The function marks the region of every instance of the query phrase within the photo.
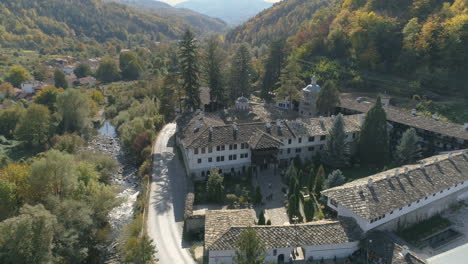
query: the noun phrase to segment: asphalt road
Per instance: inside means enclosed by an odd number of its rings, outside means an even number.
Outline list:
[[[182,232],[185,196],[187,187],[186,180],[186,176],[183,165],[175,155],[173,147],[174,146],[176,125],[172,123],[165,126],[160,132],[153,149],[154,156],[153,173],[153,180],[151,184],[150,202],[147,225],[149,237],[153,240],[154,245],[157,250],[156,257],[158,264],[195,264],[188,250],[188,247],[182,242]]]

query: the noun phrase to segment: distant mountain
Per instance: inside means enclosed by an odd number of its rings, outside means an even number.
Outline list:
[[[246,21],[250,18],[254,16],[263,10],[272,6],[272,3],[266,2],[262,0],[189,0],[178,4],[177,3],[176,7],[181,8],[187,8],[209,16],[221,19],[231,25],[237,25]]]
[[[110,2],[114,2],[126,5],[139,11],[149,12],[158,16],[163,17],[170,20],[182,20],[186,23],[194,28],[198,33],[217,32],[223,32],[227,28],[227,24],[220,19],[213,18],[195,11],[183,8],[176,8],[166,3],[158,1],[152,0],[104,0]]]
[[[304,22],[310,20],[316,11],[323,7],[329,6],[340,0],[285,0],[275,4],[252,18],[243,24],[231,30],[226,36],[226,40],[230,42],[247,42],[255,46],[259,46],[281,38],[287,38],[291,36],[294,36]]]

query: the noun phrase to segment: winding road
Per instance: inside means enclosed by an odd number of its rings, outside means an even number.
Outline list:
[[[186,174],[182,163],[176,156],[174,151],[176,124],[172,123],[165,126],[160,132],[153,148],[154,157],[153,170],[153,179],[151,184],[150,197],[147,226],[148,234],[157,250],[156,257],[158,264],[195,264],[188,250],[188,246],[183,243],[182,239],[182,235],[185,195],[187,187],[186,178]]]

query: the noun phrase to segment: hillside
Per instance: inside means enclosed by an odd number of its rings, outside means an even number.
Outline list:
[[[333,0],[286,0],[278,3],[260,13],[245,23],[235,28],[228,33],[226,39],[230,42],[247,42],[255,46],[259,46],[263,44],[267,44],[271,41],[292,36],[296,33],[302,23],[310,19],[315,12],[319,9],[330,4]]]
[[[8,0],[0,2],[0,45],[4,47],[11,47],[35,50],[40,50],[44,53],[50,53],[68,51],[74,51],[83,52],[96,49],[99,43],[109,42],[115,45],[127,44],[132,41],[140,43],[144,41],[170,39],[177,39],[188,25],[184,20],[175,18],[169,18],[147,13],[140,12],[115,3],[104,3],[100,0]],[[194,30],[200,33],[202,28]]]
[[[226,29],[227,25],[224,21],[201,14],[186,8],[175,8],[170,5],[163,2],[151,0],[105,0],[108,2],[114,2],[124,4],[135,9],[140,11],[149,12],[161,17],[171,20],[180,19],[200,32],[222,32]]]
[[[237,25],[246,21],[253,16],[265,9],[270,7],[273,4],[262,0],[189,0],[176,5],[177,8],[185,8],[190,9],[203,14],[213,17],[218,18],[226,22],[231,25]]]

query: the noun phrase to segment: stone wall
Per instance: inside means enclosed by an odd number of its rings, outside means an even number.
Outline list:
[[[193,207],[195,196],[193,192],[189,192],[186,196],[185,204],[184,219],[184,231],[188,233],[201,231],[204,229],[205,223],[205,215],[194,215],[193,212]]]

